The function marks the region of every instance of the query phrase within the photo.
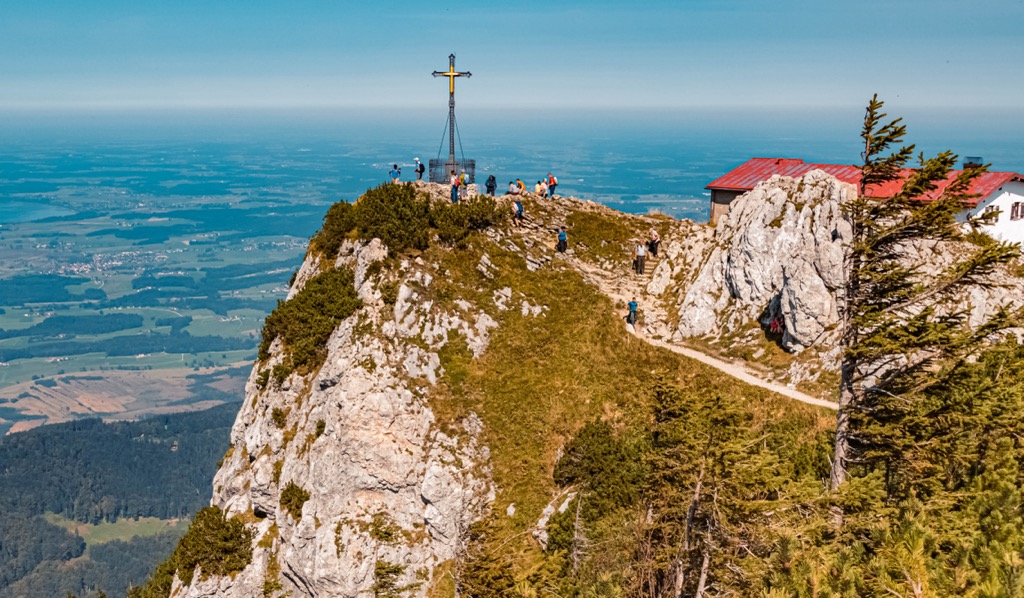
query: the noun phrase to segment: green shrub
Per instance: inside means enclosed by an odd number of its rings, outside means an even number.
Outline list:
[[[261,390],[265,388],[269,379],[270,371],[266,370],[262,370],[257,376],[255,382],[257,387]]]
[[[272,411],[271,419],[275,426],[280,429],[284,428],[286,424],[287,412],[278,407],[274,407]]]
[[[379,512],[374,515],[369,527],[369,535],[377,541],[385,543],[393,543],[397,541],[402,529],[395,525],[391,517],[386,512]]]
[[[397,584],[398,577],[405,571],[406,567],[399,564],[394,564],[384,560],[379,560],[375,562],[374,577],[375,581],[371,588],[374,592],[374,596],[380,598],[398,598],[404,592],[418,588],[422,584],[416,583],[400,587]]]
[[[444,203],[433,204],[430,213],[431,225],[435,228],[439,239],[445,245],[463,248],[470,233],[474,231],[482,230],[499,223],[507,216],[507,210],[502,209],[495,199],[487,196],[478,196],[470,200],[456,204]]]
[[[290,481],[281,492],[280,499],[280,506],[293,517],[297,520],[301,520],[302,514],[302,508],[304,503],[308,501],[310,497],[309,493],[295,483]]]
[[[328,257],[336,256],[345,237],[356,228],[356,224],[353,205],[346,202],[341,201],[332,205],[325,214],[322,228],[311,238],[311,245],[315,250]]]
[[[312,237],[311,248],[331,258],[336,255],[344,239],[353,235],[364,240],[379,238],[392,252],[399,253],[410,249],[423,250],[428,247],[432,233],[436,232],[441,242],[447,246],[464,247],[468,234],[503,222],[509,214],[493,197],[481,196],[456,204],[441,202],[432,204],[427,195],[419,194],[413,186],[385,184],[367,191],[355,204],[339,202],[331,206],[324,218],[323,227]]]
[[[310,279],[302,290],[289,301],[279,301],[277,307],[265,320],[259,352],[259,360],[266,360],[269,356],[269,348],[275,338],[281,337],[287,356],[285,363],[275,367],[273,374],[279,385],[295,368],[303,374],[322,365],[327,353],[326,343],[330,335],[341,321],[350,316],[362,305],[353,286],[353,273],[346,269],[331,269]]]
[[[285,381],[294,369],[294,365],[289,357],[286,357],[284,361],[281,363],[274,365],[272,369],[272,374],[275,384],[279,386]]]
[[[394,305],[396,302],[398,297],[399,285],[396,281],[388,281],[380,284],[378,288],[380,290],[383,302],[388,305]]]
[[[315,435],[317,439],[324,434],[326,428],[326,424],[325,420],[321,419],[316,422],[316,431]]]
[[[385,184],[376,188],[368,190],[353,207],[354,224],[360,239],[379,238],[394,254],[410,249],[422,250],[427,248],[429,239],[429,224],[430,202],[427,197],[419,195],[412,185],[401,185]]]
[[[212,506],[200,510],[170,557],[159,566],[145,585],[134,588],[128,595],[132,598],[166,598],[170,593],[174,573],[186,584],[191,584],[196,566],[201,567],[203,577],[228,575],[242,570],[252,562],[253,530],[237,519],[228,519],[220,508]]]
[[[489,597],[513,596],[520,595],[515,589],[516,581],[511,572],[512,563],[508,552],[487,552],[485,541],[494,535],[494,519],[486,519],[472,524],[469,529],[468,540],[462,573],[461,584],[462,596]]]
[[[640,446],[631,445],[613,434],[609,423],[596,419],[587,422],[566,446],[563,455],[555,465],[553,473],[554,481],[561,486],[577,485],[584,499],[582,508],[585,518],[592,521],[617,508],[633,504],[644,479],[643,454]]]

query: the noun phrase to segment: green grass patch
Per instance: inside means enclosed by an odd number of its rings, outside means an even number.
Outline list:
[[[43,518],[48,522],[63,528],[82,537],[87,546],[91,546],[117,540],[127,541],[134,537],[147,537],[170,531],[184,531],[189,525],[188,520],[167,520],[151,517],[147,517],[136,519],[120,519],[114,522],[105,522],[95,525],[73,521],[57,514],[47,513]]]
[[[568,219],[569,227],[569,246],[575,248],[576,253],[582,256],[590,256],[601,259],[616,259],[631,258],[633,242],[639,233],[624,223],[621,213],[613,215],[590,212],[575,212]],[[578,243],[585,245],[587,249],[577,248]]]

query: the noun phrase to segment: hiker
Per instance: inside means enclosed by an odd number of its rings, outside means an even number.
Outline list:
[[[468,195],[468,187],[469,179],[464,169],[463,169],[459,177],[459,192],[460,198],[466,198]]]
[[[652,228],[650,232],[650,239],[648,243],[650,253],[652,257],[658,257],[658,248],[660,244],[660,236],[656,229]]]
[[[635,325],[637,321],[637,313],[638,305],[635,295],[628,304],[628,312],[626,320],[628,325]]]
[[[518,227],[518,226],[522,226],[522,222],[524,217],[524,210],[522,202],[517,196],[513,203],[513,224]]]
[[[521,193],[526,193],[526,188],[525,184],[521,179],[517,178],[516,181],[516,185]]]
[[[556,247],[557,251],[561,253],[565,252],[567,248],[567,231],[566,226],[563,225],[558,232],[558,236],[557,237],[558,241]]]
[[[391,179],[392,183],[397,184],[400,179],[401,173],[400,169],[397,164],[394,164],[392,169],[389,174]]]
[[[512,181],[509,182],[508,194],[511,195],[516,196],[520,195],[520,190],[518,186]]]
[[[546,198],[546,186],[541,182],[543,181],[538,180],[535,186],[535,194],[541,198]]]
[[[486,189],[486,193],[492,197],[494,197],[497,184],[496,179],[494,175],[490,175],[486,181],[485,185]]]
[[[634,262],[637,274],[644,275],[645,271],[645,264],[647,249],[644,243],[638,242],[635,248],[634,257]]]
[[[547,183],[548,193],[549,197],[554,198],[555,194],[555,190],[558,184],[557,178],[550,172],[547,175]]]
[[[459,178],[456,174],[455,170],[451,170],[450,174],[451,194],[451,200],[453,204],[458,203],[459,195]]]
[[[421,163],[419,158],[417,156],[414,160],[415,164],[414,171],[417,176],[417,181],[422,181],[422,176],[425,171],[425,166]]]

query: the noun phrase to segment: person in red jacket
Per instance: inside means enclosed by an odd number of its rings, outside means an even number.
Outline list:
[[[547,185],[548,197],[554,198],[555,194],[555,190],[558,184],[558,180],[550,171],[547,175]]]

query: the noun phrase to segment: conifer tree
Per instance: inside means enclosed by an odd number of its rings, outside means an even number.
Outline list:
[[[901,426],[912,411],[916,394],[940,382],[945,374],[976,353],[998,332],[1010,326],[1020,314],[1005,307],[977,327],[968,328],[961,298],[967,287],[992,285],[995,266],[1011,261],[1019,252],[1017,246],[992,240],[982,235],[972,236],[956,218],[969,198],[971,184],[987,167],[969,167],[951,176],[957,156],[947,150],[927,160],[921,154],[918,167],[907,169],[915,146],[900,146],[907,130],[899,118],[888,122],[876,94],[867,106],[862,133],[863,151],[858,197],[843,207],[852,232],[845,259],[845,280],[841,298],[842,314],[840,407],[837,422],[830,485],[834,491],[846,480],[850,466],[862,466],[866,472],[880,466],[889,497],[901,483],[900,456],[906,448]],[[922,248],[938,243],[958,243],[959,248],[951,262],[927,273],[921,255]],[[889,197],[878,197],[884,185],[903,179],[902,187]],[[969,243],[971,238],[981,238],[983,242]]]
[[[647,519],[638,547],[631,583],[633,594],[660,597],[703,596],[713,583],[740,588],[749,582],[745,575],[722,565],[738,553],[749,553],[749,545],[762,543],[751,539],[767,505],[774,504],[774,494],[769,488],[785,476],[763,443],[764,437],[752,436],[750,429],[751,413],[741,405],[717,395],[706,396],[680,389],[677,385],[661,380],[655,389],[649,476],[643,508]]]

